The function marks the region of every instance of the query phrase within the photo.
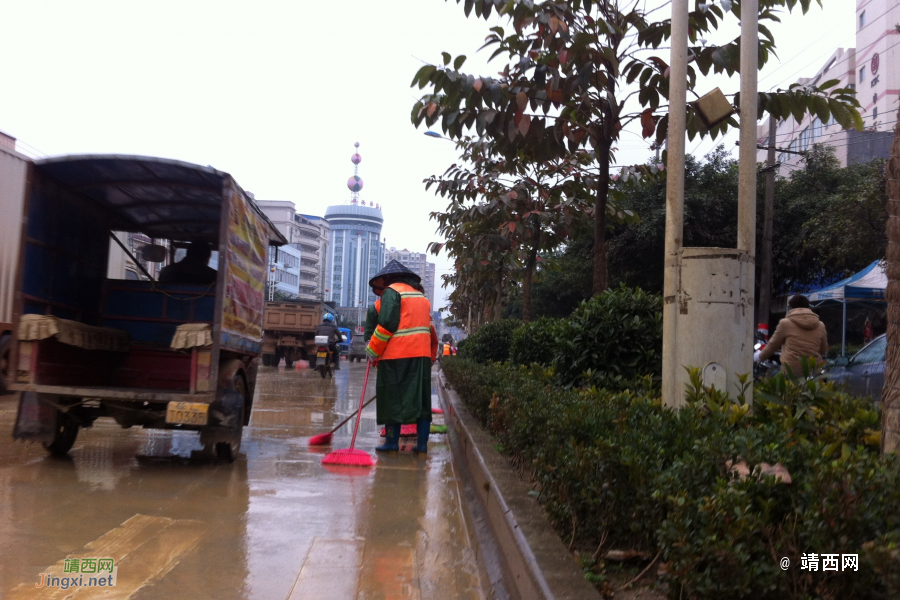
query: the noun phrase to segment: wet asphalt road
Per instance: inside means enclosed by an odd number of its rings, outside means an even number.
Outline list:
[[[68,459],[50,458],[39,444],[26,445],[10,439],[17,406],[12,396],[0,397],[0,599],[96,598],[171,599],[379,599],[484,598],[462,511],[460,491],[444,435],[432,434],[427,458],[406,451],[380,456],[372,469],[324,469],[320,459],[329,448],[309,448],[308,437],[325,432],[358,407],[365,365],[344,363],[334,380],[322,380],[316,372],[261,367],[250,426],[245,428],[240,456],[234,464],[212,464],[196,457],[200,447],[197,433],[119,428],[111,419],[99,419],[92,429],[82,430]],[[67,558],[99,558],[114,557],[117,574],[114,588],[36,588],[41,573],[54,572],[63,577]],[[364,410],[357,447],[370,453],[380,442],[374,403]],[[349,447],[352,421],[335,435],[332,448]],[[374,395],[374,373],[370,377],[366,398]]]

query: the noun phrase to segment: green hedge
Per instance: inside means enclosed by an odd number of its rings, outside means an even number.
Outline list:
[[[513,331],[511,344],[509,361],[514,364],[523,365],[539,364],[545,366],[550,366],[558,352],[557,345],[563,330],[563,320],[543,317],[534,321],[522,324]]]
[[[630,391],[568,390],[555,386],[550,369],[481,365],[457,359],[444,366],[447,378],[474,415],[492,432],[501,448],[539,484],[541,502],[564,541],[590,557],[604,538],[604,547],[662,552],[672,598],[900,598],[900,465],[896,458],[880,459],[876,439],[881,417],[872,403],[839,393],[827,382],[795,382],[780,376],[755,386],[754,410],[735,404],[718,392],[702,389],[695,371],[688,406],[676,411],[662,407],[649,376],[639,381],[640,387]],[[799,570],[801,553],[858,553],[860,570],[848,573]],[[791,485],[767,476],[736,477],[725,465],[728,461],[744,461],[753,471],[763,463],[781,463],[791,475]],[[777,560],[788,556],[793,566],[784,571]],[[598,571],[602,567],[587,560],[586,567]]]
[[[482,364],[490,362],[505,362],[509,359],[510,347],[514,330],[521,325],[521,321],[514,319],[500,319],[488,323],[479,328],[475,333],[467,338],[465,345],[459,346],[459,356]]]
[[[648,375],[658,378],[661,372],[662,330],[662,301],[660,296],[646,293],[639,288],[628,288],[624,286],[609,290],[582,303],[565,322],[557,341],[558,352],[554,364],[561,385],[578,387],[592,385],[614,389],[627,389],[632,386],[634,378]]]

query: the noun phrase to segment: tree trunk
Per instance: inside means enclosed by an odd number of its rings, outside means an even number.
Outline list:
[[[535,230],[532,237],[532,246],[526,263],[526,267],[523,279],[523,322],[530,322],[531,318],[531,291],[533,274],[536,264],[537,254],[540,244],[541,236],[540,223],[535,223]]]
[[[593,283],[593,295],[598,295],[604,292],[608,287],[607,224],[606,214],[609,189],[609,147],[601,143],[596,150],[599,160],[600,173],[597,184],[597,195],[595,200],[594,213]]]
[[[889,217],[887,227],[888,244],[886,253],[888,285],[886,291],[888,325],[885,382],[882,394],[882,431],[881,448],[883,454],[900,453],[900,113],[898,113],[898,121],[895,126],[893,143],[886,173]]]
[[[503,263],[498,270],[497,293],[494,308],[494,320],[500,319],[502,314],[503,276]]]

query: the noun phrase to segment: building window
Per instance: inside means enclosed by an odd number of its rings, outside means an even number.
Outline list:
[[[822,130],[823,126],[821,121],[817,118],[813,120],[811,127],[811,142],[815,142],[822,134]]]
[[[859,76],[858,81],[861,85],[865,80],[865,67],[861,67],[859,70]]]
[[[873,115],[872,113],[873,119],[873,125],[876,124],[874,121],[876,118],[877,120],[878,112],[877,106],[875,107],[873,107]]]
[[[867,12],[863,11],[859,14],[859,28],[860,30],[864,28],[866,24],[866,13]]]

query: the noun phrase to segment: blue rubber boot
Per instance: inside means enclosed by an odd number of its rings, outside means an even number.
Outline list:
[[[382,445],[375,448],[376,451],[381,452],[399,451],[399,440],[401,429],[401,424],[385,425],[385,443]]]
[[[420,454],[426,454],[428,450],[428,439],[429,441],[431,423],[429,420],[421,419],[417,421],[417,445],[413,448],[413,452]]]

